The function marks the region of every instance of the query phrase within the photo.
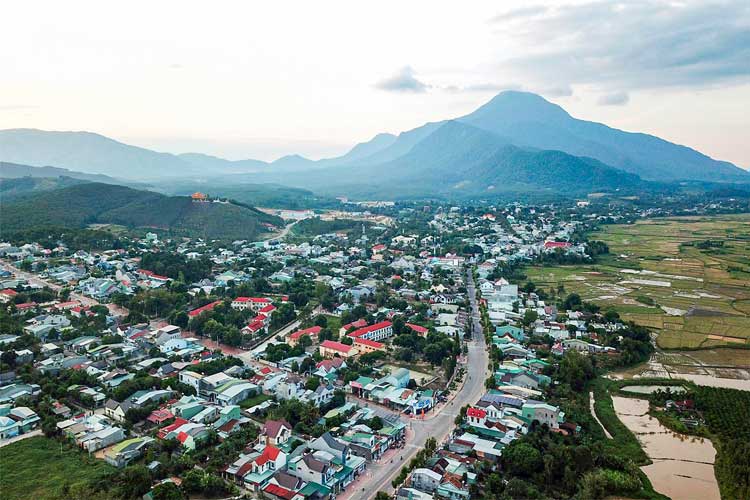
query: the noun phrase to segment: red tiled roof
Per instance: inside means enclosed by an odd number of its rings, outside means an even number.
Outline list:
[[[487,414],[487,413],[484,409],[471,407],[467,409],[467,416],[472,417],[481,418],[485,418]]]
[[[351,337],[360,337],[366,334],[386,328],[391,327],[392,323],[389,321],[383,321],[378,323],[358,329],[348,335]]]
[[[321,345],[321,347],[337,351],[344,353],[348,353],[352,348],[352,346],[344,344],[340,342],[328,340],[325,340]]]
[[[264,303],[270,303],[272,299],[261,297],[236,297],[233,302],[239,302],[244,303],[242,302]]]
[[[364,318],[360,319],[345,325],[343,327],[344,330],[347,331],[352,328],[360,328],[366,326],[367,326],[367,322]]]
[[[275,484],[268,484],[263,491],[271,495],[289,500],[291,500],[296,494],[295,492]]]
[[[204,312],[212,310],[215,306],[221,303],[221,301],[215,301],[211,303],[210,303],[198,308],[191,311],[187,314],[191,317],[194,317],[199,315]]]
[[[323,329],[319,326],[315,326],[305,329],[296,331],[289,335],[289,339],[296,340],[305,335],[316,335]]]
[[[230,432],[235,426],[239,421],[240,420],[234,419],[230,419],[218,428],[219,431],[226,432]]]
[[[175,430],[188,422],[187,420],[179,417],[177,417],[173,423],[163,428],[158,432],[158,436],[163,439],[171,432]]]
[[[1,291],[0,290],[0,294],[8,295],[9,296],[13,296],[17,295],[17,292],[15,290],[9,289],[5,289]]]
[[[362,345],[370,347],[377,349],[381,349],[385,347],[386,346],[382,343],[375,341],[367,339],[359,338],[355,338],[354,340],[354,344],[357,345]]]
[[[409,323],[405,323],[405,327],[406,326],[413,330],[414,332],[422,334],[428,332],[427,328],[420,325]]]
[[[246,328],[252,332],[256,332],[262,329],[265,325],[265,323],[261,320],[254,320],[245,327]]]
[[[279,449],[271,445],[267,445],[264,449],[260,456],[255,459],[255,463],[259,466],[263,465],[269,461],[275,461],[280,453]]]
[[[268,304],[258,311],[261,313],[270,313],[277,309],[276,308],[276,307],[271,304]]]
[[[571,243],[567,242],[547,241],[543,244],[545,248],[566,248],[571,246]]]

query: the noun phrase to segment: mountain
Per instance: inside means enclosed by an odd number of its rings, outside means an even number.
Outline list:
[[[134,179],[170,178],[170,183],[180,180],[236,189],[241,184],[262,184],[273,183],[300,188],[320,189],[327,194],[370,193],[386,197],[396,191],[420,191],[429,196],[427,189],[442,193],[471,192],[517,187],[527,189],[527,182],[538,183],[534,188],[542,190],[559,189],[562,182],[579,191],[592,186],[618,188],[596,173],[605,171],[609,177],[626,183],[622,187],[656,187],[643,181],[662,183],[688,181],[750,183],[750,173],[730,163],[716,160],[685,146],[677,145],[651,135],[621,131],[602,124],[574,118],[559,106],[531,93],[508,91],[499,94],[470,114],[452,120],[432,122],[398,134],[378,134],[370,140],[356,145],[342,156],[313,161],[298,155],[288,155],[269,163],[253,159],[234,161],[199,153],[173,155],[131,146],[89,132],[50,132],[22,129],[0,131],[0,160],[36,165],[53,165],[89,174],[94,173]],[[396,179],[409,179],[417,186],[394,186]],[[551,169],[550,174],[567,172],[564,179],[545,174],[544,169]],[[581,172],[566,170],[572,164],[581,165]],[[476,129],[492,135],[479,140]],[[469,136],[473,139],[467,144],[454,139]],[[459,128],[457,124],[473,127],[474,131]],[[638,177],[623,177],[619,172],[634,174]],[[508,178],[511,172],[522,177]],[[212,192],[222,194],[221,189]]]
[[[367,142],[357,144],[343,156],[330,160],[338,163],[343,164],[363,159],[371,156],[393,145],[397,138],[395,135],[387,133],[380,133]]]
[[[65,177],[92,182],[98,182],[114,184],[122,184],[125,182],[105,175],[95,174],[87,174],[66,169],[48,166],[42,167],[36,167],[1,161],[0,162],[0,178],[12,178],[31,177],[46,178]]]
[[[198,153],[185,153],[177,155],[179,158],[201,169],[209,168],[214,171],[227,172],[250,171],[256,169],[268,167],[268,163],[260,160],[246,159],[248,160],[237,160],[233,161],[214,156]]]
[[[548,150],[559,150],[577,156],[591,157],[611,166],[636,174],[647,180],[664,181],[691,180],[711,181],[750,182],[750,174],[731,163],[715,160],[689,147],[677,145],[648,134],[625,132],[599,123],[581,120],[572,117],[562,108],[535,94],[515,91],[501,93],[472,113],[457,120],[506,137],[516,145]]]
[[[201,172],[198,168],[171,154],[158,152],[122,143],[98,134],[87,132],[52,132],[33,129],[9,129],[0,131],[0,160],[40,167],[52,165],[85,173],[101,174],[128,179],[141,180],[173,175],[183,175],[187,172]]]
[[[347,173],[348,167],[341,167],[294,179],[323,193],[345,192],[354,196],[397,197],[428,197],[432,196],[469,197],[515,192],[555,192],[577,195],[599,190],[636,189],[650,187],[649,183],[643,181],[636,175],[612,168],[594,159],[573,156],[560,151],[539,150],[514,146],[509,139],[457,121],[448,121],[440,125],[436,130],[414,145],[408,153],[393,160],[375,165],[359,166],[355,174],[368,182],[356,182]]]
[[[0,198],[2,217],[1,231],[5,234],[42,226],[84,227],[93,223],[119,224],[131,228],[145,228],[165,230],[172,234],[215,239],[254,239],[265,231],[264,223],[280,226],[284,224],[280,219],[247,206],[229,203],[194,202],[188,197],[171,197],[148,191],[137,190],[122,186],[97,183],[85,183],[56,190],[30,194],[19,199],[7,201]]]

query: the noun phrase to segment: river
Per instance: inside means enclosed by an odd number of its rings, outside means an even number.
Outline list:
[[[714,472],[714,466],[716,451],[710,439],[688,436],[672,432],[648,414],[649,404],[647,400],[614,396],[612,400],[618,417],[636,437],[653,464],[641,468],[648,477],[655,490],[670,497],[674,500],[721,500],[718,485]]]

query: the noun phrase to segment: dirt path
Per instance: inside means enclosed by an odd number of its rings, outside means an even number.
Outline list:
[[[593,417],[602,429],[605,435],[609,439],[613,439],[612,435],[609,432],[603,425],[596,414],[595,409],[595,401],[593,392],[590,392],[589,394],[590,410]]]

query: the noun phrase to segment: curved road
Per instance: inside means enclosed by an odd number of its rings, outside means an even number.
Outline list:
[[[401,459],[394,459],[393,462],[381,463],[373,462],[368,465],[368,471],[364,479],[353,486],[356,493],[363,490],[371,500],[379,491],[394,492],[391,482],[398,474],[402,467],[408,463],[418,451],[423,448],[428,438],[433,436],[438,442],[438,449],[443,440],[450,434],[454,427],[454,419],[464,405],[476,403],[485,392],[484,382],[488,376],[488,366],[489,358],[481,326],[481,319],[477,302],[475,286],[471,269],[467,273],[467,291],[470,300],[473,331],[469,344],[464,383],[455,394],[451,402],[435,409],[426,420],[409,420],[408,430],[412,436],[400,454]]]

